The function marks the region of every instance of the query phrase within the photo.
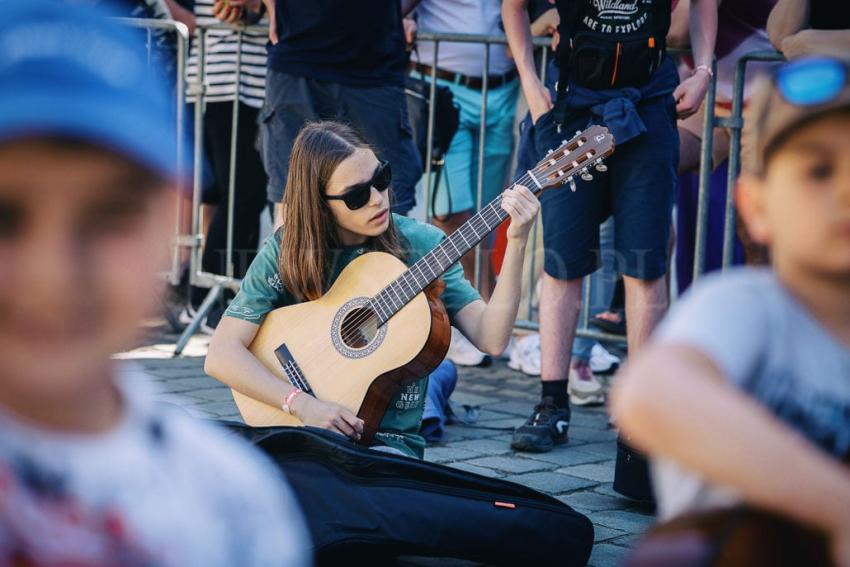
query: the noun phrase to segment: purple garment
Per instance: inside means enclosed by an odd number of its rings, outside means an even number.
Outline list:
[[[692,283],[695,250],[699,179],[697,174],[690,173],[679,176],[677,188],[676,243],[676,262],[678,291],[680,296]],[[710,178],[708,227],[704,272],[719,270],[722,266],[723,238],[725,214],[728,159],[715,169]],[[741,265],[745,262],[743,248],[736,233],[732,265]]]

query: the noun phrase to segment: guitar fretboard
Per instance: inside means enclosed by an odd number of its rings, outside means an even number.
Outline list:
[[[379,325],[383,324],[459,260],[465,254],[473,248],[509,216],[507,212],[501,208],[501,194],[483,208],[433,249],[412,265],[409,269],[372,298],[371,303],[373,309],[378,316]],[[529,187],[535,195],[541,191],[530,176],[526,175],[515,183]]]

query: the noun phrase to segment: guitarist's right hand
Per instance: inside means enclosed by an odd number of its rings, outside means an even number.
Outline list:
[[[321,401],[310,395],[298,395],[292,403],[292,411],[304,424],[338,432],[356,441],[362,437],[364,422],[345,407],[334,403]]]

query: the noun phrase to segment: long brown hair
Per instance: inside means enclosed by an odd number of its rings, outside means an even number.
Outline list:
[[[281,280],[292,295],[300,301],[317,299],[325,292],[332,263],[330,250],[339,246],[335,220],[326,200],[321,197],[329,180],[339,164],[360,148],[372,149],[352,128],[336,122],[323,121],[305,124],[293,143],[283,203],[283,219],[280,255],[278,262]],[[366,247],[372,250],[386,252],[404,260],[407,252],[402,245],[390,214],[389,226],[382,234],[367,240]]]

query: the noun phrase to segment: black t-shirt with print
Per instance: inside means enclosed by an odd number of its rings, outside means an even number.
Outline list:
[[[559,60],[562,68],[562,78],[568,71],[576,83],[591,76],[592,88],[633,86],[646,80],[660,62],[672,13],[671,0],[557,0],[556,4],[561,19],[560,32]],[[571,63],[573,67],[569,70],[565,67]],[[633,72],[637,66],[642,72]]]

